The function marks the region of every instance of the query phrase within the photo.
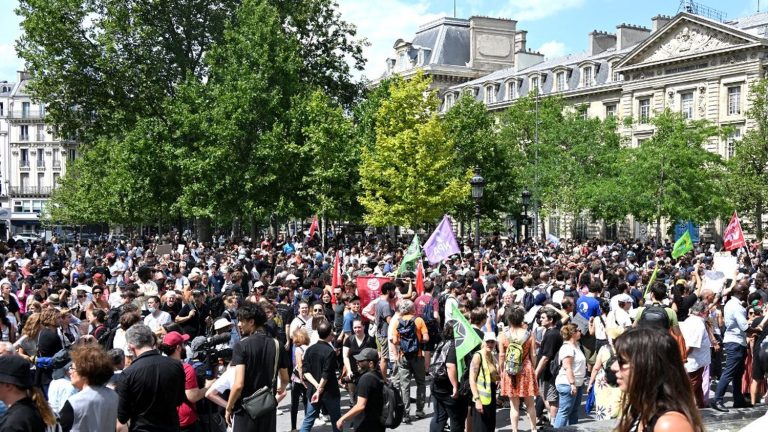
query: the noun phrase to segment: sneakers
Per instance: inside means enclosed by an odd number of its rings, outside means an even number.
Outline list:
[[[415,414],[415,419],[418,420],[425,418],[426,416],[425,412],[422,410],[417,410]]]
[[[402,423],[406,424],[410,424],[411,423],[411,419],[409,415],[404,415],[402,421]]]
[[[317,426],[322,426],[327,424],[327,422],[325,418],[321,415],[315,420],[314,425]]]

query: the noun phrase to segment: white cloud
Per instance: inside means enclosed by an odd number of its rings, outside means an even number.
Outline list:
[[[392,46],[397,39],[411,40],[414,36],[418,26],[447,15],[447,13],[435,13],[429,12],[430,5],[429,1],[387,0],[368,1],[352,0],[339,0],[339,8],[343,19],[356,25],[358,29],[358,37],[366,38],[371,45],[364,48],[364,56],[368,60],[363,74],[370,79],[378,78],[386,69],[386,59],[395,55]]]
[[[497,16],[508,17],[520,21],[533,21],[547,17],[568,9],[576,8],[582,6],[586,0],[507,0],[507,4],[498,12]]]
[[[539,52],[545,55],[545,58],[550,59],[561,57],[566,54],[566,46],[564,43],[557,41],[554,40],[543,43],[538,49],[538,53]]]

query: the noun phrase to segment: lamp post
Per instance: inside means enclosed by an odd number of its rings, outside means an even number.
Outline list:
[[[474,174],[470,181],[472,197],[475,201],[475,215],[476,219],[475,242],[479,252],[480,236],[480,200],[483,195],[483,190],[486,183],[484,178],[480,174],[480,167],[474,167]]]
[[[522,203],[524,210],[524,220],[523,218],[525,229],[525,234],[524,240],[528,240],[527,239],[529,232],[529,221],[527,212],[531,201],[531,192],[525,187],[521,195]]]

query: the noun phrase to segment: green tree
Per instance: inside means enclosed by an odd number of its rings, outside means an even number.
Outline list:
[[[720,129],[705,120],[687,120],[679,113],[674,113],[667,109],[650,119],[655,129],[651,138],[625,153],[627,157],[622,168],[623,194],[629,205],[629,212],[642,222],[655,222],[659,228],[662,218],[672,222],[684,220],[703,222],[727,214],[729,205],[725,197],[725,163],[718,154],[707,151],[703,146],[707,141],[721,133]],[[657,240],[661,240],[661,233],[657,231]]]
[[[734,153],[728,162],[729,175],[728,180],[728,194],[731,198],[736,210],[749,217],[757,238],[761,244],[765,236],[762,216],[766,211],[766,202],[768,202],[768,80],[763,79],[750,85],[749,99],[751,107],[747,113],[748,118],[754,121],[754,126],[747,130],[743,138],[734,143]]]
[[[446,133],[440,120],[437,116],[438,101],[434,91],[429,89],[430,81],[421,72],[408,81],[400,80],[394,83],[389,90],[390,96],[381,103],[376,120],[376,142],[374,148],[363,147],[360,171],[362,194],[359,199],[366,211],[365,221],[374,226],[397,225],[415,227],[424,223],[433,223],[469,194],[469,171],[463,177],[455,177],[453,169],[456,165],[456,145]]]
[[[500,139],[494,118],[488,111],[483,103],[466,95],[459,98],[458,102],[443,116],[443,124],[448,136],[456,145],[456,175],[460,177],[468,170],[479,167],[482,175],[486,181],[483,197],[480,203],[482,213],[492,219],[497,219],[501,214],[516,211],[519,207],[517,198],[521,189],[520,182],[521,167],[518,163],[521,154],[518,147],[507,145]],[[474,202],[468,194],[457,206],[457,214],[464,220],[471,220],[474,214]]]
[[[304,160],[302,186],[299,193],[306,202],[312,213],[335,219],[354,220],[361,216],[362,210],[357,200],[360,190],[359,174],[357,168],[360,162],[360,140],[351,119],[345,115],[341,106],[332,102],[325,92],[316,91],[309,97],[296,102],[292,123],[303,144],[302,152]]]

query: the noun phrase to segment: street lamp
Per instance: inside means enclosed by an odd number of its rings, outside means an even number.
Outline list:
[[[529,221],[527,212],[531,201],[531,192],[525,187],[521,194],[522,204],[524,208],[524,225],[526,228],[525,234],[526,233],[524,240],[528,240],[527,239],[529,232],[529,225],[530,221]]]
[[[483,195],[483,190],[486,183],[484,178],[480,174],[480,167],[474,167],[474,176],[470,180],[472,197],[475,201],[476,230],[475,233],[475,242],[479,251],[480,237],[480,200]]]

